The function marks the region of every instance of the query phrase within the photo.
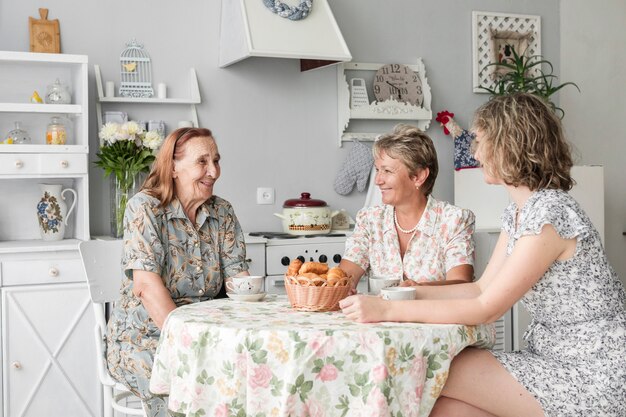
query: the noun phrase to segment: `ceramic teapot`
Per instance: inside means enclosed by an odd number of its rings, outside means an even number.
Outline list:
[[[282,219],[283,229],[285,233],[296,235],[326,234],[330,232],[332,224],[332,218],[338,214],[338,211],[331,212],[325,201],[311,198],[310,193],[302,192],[299,199],[290,199],[285,201],[282,214],[274,213],[274,215]]]

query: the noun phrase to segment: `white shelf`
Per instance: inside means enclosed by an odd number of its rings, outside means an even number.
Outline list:
[[[431,111],[424,108],[406,103],[401,103],[392,99],[384,102],[373,102],[367,107],[361,107],[350,110],[350,119],[367,119],[390,120],[429,120],[432,115]]]
[[[88,145],[55,145],[17,144],[2,144],[0,147],[0,153],[39,153],[46,154],[69,153],[88,153]]]
[[[155,97],[145,98],[123,97],[105,97],[101,72],[99,65],[94,65],[94,69],[97,89],[97,97],[96,106],[99,130],[103,124],[103,119],[102,104],[117,103],[157,104],[186,105],[190,105],[190,114],[194,127],[199,127],[199,122],[197,114],[196,104],[201,104],[201,98],[195,69],[191,67],[189,73],[190,93],[188,98],[159,98]]]
[[[418,106],[407,103],[402,103],[392,99],[381,102],[373,101],[367,106],[354,108],[350,108],[350,95],[349,80],[345,71],[365,71],[374,72],[384,65],[380,63],[357,63],[353,62],[341,63],[337,66],[338,106],[338,125],[339,147],[344,142],[356,139],[368,141],[373,141],[381,132],[351,132],[347,130],[351,120],[387,120],[410,121],[422,130],[426,130],[432,118],[431,101],[431,92],[426,77],[424,64],[419,57],[416,64],[407,64],[420,78],[424,98],[422,106]]]
[[[88,57],[85,55],[59,54],[55,53],[37,53],[13,51],[0,51],[0,59],[4,62],[9,61],[33,63],[39,62],[46,64],[54,63],[69,64],[88,64]]]
[[[80,114],[83,112],[82,105],[74,104],[65,105],[57,104],[43,104],[21,103],[0,103],[0,112],[21,113],[41,113],[64,114]]]
[[[65,250],[78,250],[78,245],[83,240],[73,239],[65,239],[58,241],[45,241],[39,239],[35,240],[0,241],[0,254],[17,253],[45,252],[49,252]]]
[[[77,241],[89,239],[89,182],[88,177],[89,131],[88,57],[83,55],[53,54],[7,51],[0,51],[0,69],[3,75],[0,79],[0,119],[4,133],[9,130],[9,123],[21,121],[32,138],[32,144],[0,144],[0,197],[0,211],[4,213],[0,222],[0,254],[20,252],[36,252],[62,250],[77,250]],[[39,238],[39,228],[36,215],[36,205],[41,196],[40,183],[62,184],[65,188],[72,188],[76,193],[76,205],[69,218],[64,240],[58,242],[44,241]],[[72,105],[19,102],[28,98],[37,88],[41,93],[42,83],[50,82],[56,78],[61,78],[68,86],[72,94]],[[66,145],[49,145],[45,143],[46,127],[51,115],[63,114],[71,134]]]
[[[100,102],[105,103],[142,103],[165,104],[199,104],[201,100],[197,99],[173,98],[158,99],[160,98],[141,98],[119,97],[103,97],[99,98]]]

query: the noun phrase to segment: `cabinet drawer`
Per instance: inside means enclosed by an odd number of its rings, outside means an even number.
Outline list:
[[[87,173],[87,155],[81,154],[0,154],[0,174],[22,175],[33,174],[76,174]]]
[[[79,259],[51,259],[47,260],[7,260],[0,263],[2,282],[2,286],[6,286],[36,284],[44,284],[78,282],[86,282],[81,262]]]

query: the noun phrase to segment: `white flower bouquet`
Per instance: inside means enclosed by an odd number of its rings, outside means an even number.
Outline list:
[[[94,163],[105,170],[105,176],[115,175],[113,179],[116,187],[116,196],[112,196],[115,200],[115,219],[112,219],[113,235],[120,238],[123,233],[123,218],[127,200],[131,197],[130,192],[134,188],[137,175],[141,173],[148,172],[157,152],[164,140],[163,136],[157,131],[145,131],[136,121],[129,121],[123,124],[115,123],[107,123],[100,129],[99,136],[101,143],[100,150],[96,155],[99,159]]]

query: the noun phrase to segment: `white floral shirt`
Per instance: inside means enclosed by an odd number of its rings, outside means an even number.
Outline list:
[[[474,244],[472,235],[474,231],[475,217],[471,210],[461,209],[446,202],[438,201],[429,195],[426,207],[414,235],[410,239],[405,255],[401,257],[398,236],[394,223],[394,206],[385,205],[363,208],[358,212],[354,232],[346,241],[346,249],[343,258],[353,262],[368,272],[370,276],[408,278],[418,281],[441,281],[446,279],[446,272],[455,267],[464,264],[473,265],[474,257]]]

